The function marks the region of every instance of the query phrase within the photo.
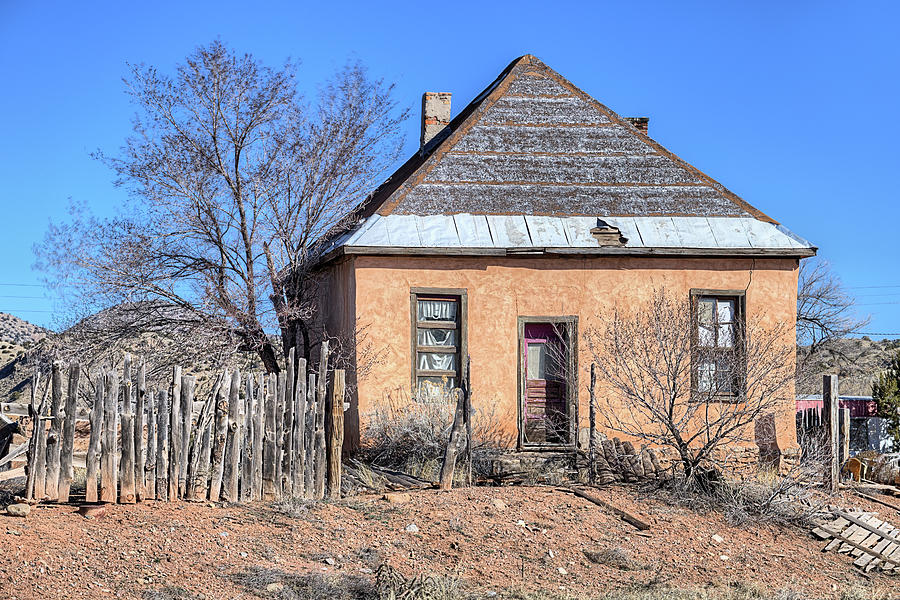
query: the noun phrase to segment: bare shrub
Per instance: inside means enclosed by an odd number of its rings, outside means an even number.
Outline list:
[[[448,397],[432,398],[421,401],[389,397],[376,405],[366,420],[367,424],[365,432],[361,458],[374,464],[402,471],[423,479],[434,480],[439,472],[454,416],[455,407]],[[490,473],[491,458],[511,443],[510,435],[503,430],[492,409],[476,409],[472,420],[473,428],[473,474],[481,475]]]
[[[385,563],[380,566],[376,572],[376,590],[378,600],[461,600],[464,596],[460,588],[460,581],[458,577],[449,576],[439,576],[418,574],[407,578]]]
[[[742,321],[736,317],[737,307],[732,304],[727,326],[721,324],[718,306],[712,307],[713,321],[707,326],[704,320],[704,307],[659,289],[645,303],[624,308],[617,306],[611,315],[601,317],[600,326],[587,331],[586,338],[603,386],[599,404],[600,423],[609,429],[654,446],[667,448],[675,452],[688,479],[693,480],[711,464],[721,467],[722,449],[756,446],[754,424],[776,411],[786,395],[793,395],[793,345],[790,332],[781,324],[763,326],[759,319]]]
[[[340,574],[330,575],[315,573],[301,575],[288,573],[279,569],[270,569],[254,566],[231,577],[236,583],[254,595],[287,600],[318,600],[322,598],[333,600],[369,600],[376,596],[372,583],[363,577]],[[276,585],[269,589],[272,584]]]

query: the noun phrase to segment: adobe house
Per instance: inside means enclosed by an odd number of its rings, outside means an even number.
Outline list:
[[[450,93],[425,93],[422,104],[421,148],[359,207],[355,226],[329,243],[319,262],[327,277],[322,308],[328,334],[351,339],[357,326],[365,328],[366,342],[381,352],[381,358],[359,382],[347,414],[348,447],[357,446],[368,415],[379,402],[427,402],[470,375],[476,419],[487,415],[502,424],[518,450],[566,449],[586,438],[589,356],[581,334],[616,304],[646,299],[654,289],[664,288],[691,297],[708,309],[700,311],[723,329],[753,315],[788,324],[795,323],[799,259],[815,255],[814,247],[654,141],[648,134],[648,120],[622,118],[531,55],[518,58],[454,118],[450,118]],[[779,449],[796,448],[793,388],[776,416]],[[559,379],[547,374],[548,348],[558,347],[559,337],[565,337],[567,374]]]

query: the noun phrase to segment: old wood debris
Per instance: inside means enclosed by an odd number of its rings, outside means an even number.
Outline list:
[[[650,529],[650,525],[638,517],[594,495],[574,487],[563,487],[559,490],[572,493],[579,497],[589,501],[611,512],[624,521],[632,525],[641,531],[646,531]]]
[[[834,509],[830,512],[832,520],[813,529],[812,533],[820,539],[829,540],[823,551],[835,550],[840,553],[848,554],[855,559],[853,564],[866,572],[876,569],[894,575],[900,573],[900,528],[878,518],[878,513],[868,512],[853,512]]]
[[[592,467],[596,474],[596,483],[603,485],[618,482],[635,482],[650,479],[667,479],[671,477],[671,472],[661,466],[660,462],[655,452],[649,448],[636,449],[632,443],[628,441],[622,442],[617,438],[601,440],[595,453]]]

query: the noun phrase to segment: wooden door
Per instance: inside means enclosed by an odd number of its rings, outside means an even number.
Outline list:
[[[522,403],[522,441],[526,444],[569,444],[569,421],[567,395],[568,364],[567,345],[564,340],[564,325],[547,323],[525,323],[521,361],[524,377],[524,385]]]

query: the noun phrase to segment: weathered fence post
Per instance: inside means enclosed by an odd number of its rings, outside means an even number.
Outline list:
[[[193,405],[196,383],[196,377],[189,375],[183,375],[181,378],[181,399],[179,409],[181,413],[179,420],[181,428],[180,437],[181,446],[180,450],[179,487],[179,492],[182,497],[186,497],[188,464],[190,458],[189,453],[192,424],[192,415]]]
[[[315,499],[324,499],[325,489],[326,464],[325,423],[325,408],[327,401],[326,396],[327,392],[328,354],[329,344],[328,340],[322,340],[320,350],[319,374],[317,392],[316,417],[315,444]]]
[[[156,472],[157,450],[157,437],[156,428],[157,424],[156,407],[156,396],[152,393],[146,395],[147,413],[147,442],[145,463],[144,467],[145,475],[145,481],[144,494],[147,499],[156,499]]]
[[[293,452],[294,416],[294,376],[295,349],[291,347],[288,354],[284,387],[283,424],[282,428],[283,432],[281,441],[282,449],[281,453],[282,459],[280,486],[284,497],[293,497],[293,485],[292,468],[294,460]]]
[[[595,447],[596,415],[596,397],[595,393],[596,383],[596,364],[592,362],[590,368],[589,410],[589,439],[588,443],[589,453],[589,480],[591,484],[596,483],[596,451]]]
[[[455,387],[451,393],[455,401],[456,407],[453,422],[440,473],[439,489],[444,490],[452,490],[453,478],[459,446],[460,439],[463,435],[464,425],[463,421],[464,417],[465,406],[464,395],[461,389]]]
[[[473,485],[473,466],[474,458],[472,417],[473,415],[472,398],[471,377],[471,365],[470,356],[466,355],[466,370],[463,382],[464,390],[463,388],[465,406],[464,413],[464,421],[466,433],[465,448],[464,456],[466,463],[466,481],[469,486]]]
[[[38,389],[40,381],[40,373],[36,369],[31,379],[31,399],[29,407],[29,414],[32,420],[32,433],[29,443],[27,457],[25,498],[30,500],[34,499],[41,500],[35,495],[38,476],[40,470],[40,477],[44,479],[46,465],[44,460],[38,460],[40,440],[42,436],[43,423],[42,418],[45,406],[46,391],[38,403]]]
[[[243,420],[243,433],[241,463],[240,492],[240,501],[245,502],[252,500],[252,486],[253,482],[252,455],[254,412],[254,398],[253,375],[248,373],[245,391],[245,397],[242,405],[244,409]]]
[[[292,485],[293,493],[296,497],[304,497],[306,493],[304,473],[305,473],[306,457],[305,435],[306,411],[307,402],[306,397],[307,392],[306,381],[307,375],[306,371],[307,361],[301,357],[298,361],[294,394],[295,396],[293,445],[292,450],[293,457],[292,472],[293,481]]]
[[[165,389],[158,389],[157,394],[157,444],[156,467],[156,500],[169,501],[168,467],[169,443],[169,405],[168,394]]]
[[[839,489],[839,458],[840,454],[839,443],[839,384],[837,375],[823,375],[823,418],[826,434],[826,488],[833,493]]]
[[[51,419],[49,432],[46,437],[45,446],[46,469],[44,477],[36,481],[36,496],[39,491],[41,498],[45,496],[52,501],[58,500],[58,486],[61,464],[61,443],[63,420],[64,416],[62,402],[63,397],[61,363],[60,361],[53,361],[51,369],[51,394],[50,415]]]
[[[120,487],[119,502],[125,504],[133,504],[135,501],[135,481],[134,458],[134,415],[131,413],[123,413],[121,416],[121,462],[122,466]]]
[[[252,500],[258,500],[262,499],[263,475],[263,453],[265,433],[266,397],[264,375],[258,374],[256,385],[256,399],[254,404],[252,454]]]
[[[277,374],[276,381],[275,426],[275,453],[273,459],[275,463],[275,473],[274,477],[275,485],[275,496],[276,500],[280,500],[283,495],[283,483],[282,479],[283,461],[284,423],[284,412],[286,385],[286,379],[284,371]]]
[[[265,422],[265,429],[262,470],[262,500],[271,501],[275,499],[276,453],[276,422],[277,374],[271,373],[268,377],[268,383],[266,391]]]
[[[228,420],[228,395],[230,388],[230,375],[226,370],[221,388],[218,394],[215,409],[215,421],[212,440],[212,458],[209,499],[213,501],[220,501],[223,478],[226,439]]]
[[[116,446],[118,434],[118,375],[115,370],[111,370],[105,379],[104,400],[104,415],[103,433],[101,449],[101,468],[100,501],[115,503],[117,490],[117,450]]]
[[[310,498],[314,497],[315,491],[315,438],[316,392],[316,375],[312,373],[308,373],[307,398],[307,403],[305,419],[305,446],[304,450],[305,458],[304,483],[305,497]]]
[[[190,444],[188,469],[186,477],[185,490],[185,497],[191,500],[202,499],[206,497],[206,491],[209,467],[210,448],[208,431],[217,396],[222,384],[223,375],[218,375],[214,383],[213,387],[197,418],[193,439]]]
[[[134,454],[135,492],[137,501],[141,501],[146,497],[145,484],[146,475],[143,438],[144,434],[145,420],[146,386],[146,376],[145,363],[143,359],[138,367],[135,398],[134,419]]]
[[[86,502],[98,502],[98,481],[99,453],[101,438],[105,380],[101,372],[96,378],[94,397],[94,402],[90,414],[90,432],[89,443],[86,458],[86,485],[85,498]]]
[[[69,365],[68,384],[62,432],[62,442],[60,446],[60,473],[57,497],[60,502],[69,502],[71,484],[74,477],[73,459],[76,415],[76,405],[80,376],[80,364],[74,361]]]
[[[182,433],[181,420],[181,386],[182,370],[181,366],[175,365],[173,369],[172,381],[170,385],[171,395],[171,401],[169,419],[169,444],[168,495],[169,501],[177,500],[179,496],[179,481],[181,466]]]
[[[240,372],[236,369],[232,374],[230,383],[228,407],[228,419],[226,439],[223,494],[226,500],[233,503],[238,501],[238,484],[240,456],[241,433],[239,396],[240,380]]]
[[[840,432],[840,465],[843,466],[846,461],[850,458],[849,452],[850,432],[850,408],[841,408],[839,412]]]
[[[125,353],[123,367],[123,377],[120,386],[120,405],[118,409],[118,425],[121,432],[121,424],[122,416],[126,414],[130,414],[132,410],[132,374],[131,370],[132,360],[130,353]],[[117,457],[117,466],[118,464],[117,476],[120,486],[124,483],[125,477],[123,470],[125,448],[121,444],[121,437],[125,434],[120,432],[120,444],[119,453]]]
[[[331,400],[328,452],[328,467],[327,471],[328,481],[328,498],[337,499],[341,497],[341,466],[344,429],[344,402],[346,378],[344,369],[334,370]]]

